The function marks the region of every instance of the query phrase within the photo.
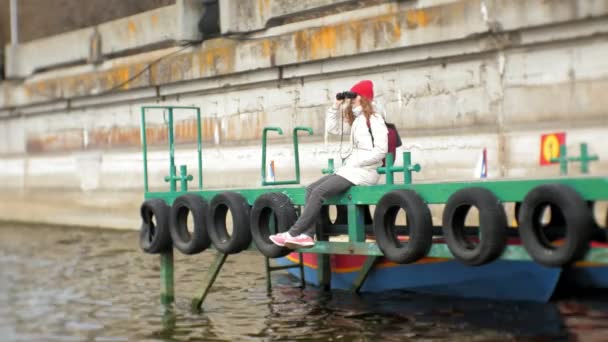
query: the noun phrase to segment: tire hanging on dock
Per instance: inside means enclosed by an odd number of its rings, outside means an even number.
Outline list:
[[[209,206],[207,202],[199,196],[191,194],[186,194],[179,197],[174,201],[170,211],[170,231],[173,244],[178,250],[184,254],[189,255],[200,253],[206,249],[212,244],[208,234],[207,221],[207,217],[209,214]],[[188,232],[188,214],[191,213],[193,218],[193,232]]]
[[[545,184],[536,187],[529,192],[524,199],[521,207],[519,232],[523,245],[534,261],[549,267],[561,267],[572,263],[584,257],[589,247],[595,224],[592,214],[587,202],[573,189],[561,184]],[[542,217],[544,210],[548,205],[553,212],[563,217],[565,224],[565,238],[559,244],[555,244],[550,232],[551,227],[547,227],[542,224]],[[545,229],[550,229],[546,233]]]
[[[292,252],[290,249],[276,245],[269,240],[269,235],[287,231],[297,221],[297,214],[293,203],[287,195],[280,193],[266,193],[256,199],[251,210],[250,219],[251,234],[258,250],[267,257],[272,258],[282,257]],[[271,226],[274,226],[274,231],[271,231]]]
[[[250,215],[250,207],[246,199],[238,193],[234,192],[223,192],[215,196],[210,203],[208,221],[209,236],[215,248],[222,253],[231,254],[236,254],[247,248],[250,244],[252,239],[249,225]],[[228,211],[232,214],[233,230],[231,234],[227,231],[226,222]]]
[[[507,238],[507,218],[503,205],[492,192],[484,188],[465,188],[456,192],[449,197],[443,213],[443,234],[448,247],[455,258],[468,265],[475,266],[481,265],[491,262],[500,257],[506,246]],[[479,212],[479,234],[478,241],[472,241],[467,236],[465,221],[468,212],[473,205]]]
[[[411,190],[394,190],[384,195],[377,204],[374,215],[373,225],[375,237],[378,245],[386,258],[397,263],[412,263],[427,255],[432,245],[432,219],[430,211],[428,207],[420,196],[415,192]],[[404,210],[407,216],[407,220],[409,231],[409,239],[401,242],[398,238],[395,225],[395,220],[400,209]]]
[[[140,228],[140,247],[145,253],[156,254],[163,253],[169,251],[172,247],[172,242],[169,227],[169,214],[170,208],[162,199],[150,199],[143,202],[140,208],[140,213],[142,220],[142,224]]]

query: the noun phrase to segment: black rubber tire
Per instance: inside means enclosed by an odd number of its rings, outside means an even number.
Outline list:
[[[184,254],[189,255],[200,253],[206,249],[212,244],[208,234],[207,223],[207,217],[209,213],[209,206],[207,202],[199,196],[191,194],[185,194],[175,199],[171,208],[170,215],[170,232],[174,247]],[[189,213],[192,213],[193,221],[193,233],[188,232],[187,222]]]
[[[208,219],[208,233],[214,247],[219,251],[226,254],[236,254],[249,247],[252,239],[249,226],[250,214],[250,207],[246,199],[238,193],[234,192],[226,192],[215,195],[210,203]],[[232,235],[229,235],[226,228],[226,220],[228,209],[231,212],[233,221],[233,230]]]
[[[455,258],[465,264],[472,266],[479,266],[494,261],[502,254],[506,246],[508,231],[507,216],[501,202],[492,192],[484,188],[465,188],[456,192],[449,197],[443,213],[443,234],[448,247]],[[467,239],[465,224],[466,215],[472,206],[476,207],[479,212],[479,232],[481,237],[478,244],[474,244]]]
[[[411,190],[395,190],[385,194],[377,204],[374,215],[373,225],[376,242],[386,258],[394,262],[402,264],[414,262],[427,255],[432,245],[432,234],[433,230],[431,213],[424,201],[417,193]],[[409,240],[406,242],[399,241],[395,232],[395,219],[400,209],[402,209],[406,212],[409,229]]]
[[[543,265],[551,267],[559,267],[568,265],[584,257],[589,247],[589,243],[595,226],[591,211],[585,200],[573,189],[567,186],[559,184],[544,184],[536,187],[529,192],[524,199],[521,206],[519,231],[522,242],[526,250],[535,261]],[[548,205],[560,211],[565,221],[566,233],[565,243],[559,246],[552,245],[544,234],[540,220],[543,209]]]
[[[297,220],[297,214],[294,205],[287,195],[280,193],[266,193],[256,199],[251,210],[250,219],[251,234],[254,242],[258,250],[267,257],[272,258],[282,257],[292,252],[289,248],[278,246],[271,242],[268,237],[272,234],[269,229],[269,224],[271,219],[275,220],[276,233],[288,231]]]
[[[162,199],[150,199],[143,202],[140,208],[140,215],[142,219],[142,224],[140,228],[140,248],[145,252],[151,254],[159,254],[169,251],[172,247],[172,241],[169,229],[169,214],[170,208]],[[152,219],[154,216],[156,223],[155,225]]]

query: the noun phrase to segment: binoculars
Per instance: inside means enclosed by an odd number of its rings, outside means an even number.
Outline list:
[[[357,93],[349,91],[345,91],[336,94],[336,98],[337,100],[352,99],[356,98],[358,95]]]

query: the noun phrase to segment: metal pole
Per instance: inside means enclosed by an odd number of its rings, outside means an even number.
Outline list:
[[[19,41],[18,32],[18,11],[17,0],[11,0],[10,3],[10,14],[11,36],[11,45],[15,46],[18,45]]]
[[[173,252],[172,248],[165,252],[160,255],[160,265],[161,287],[161,304],[166,306],[172,304],[174,301],[174,273]]]
[[[168,118],[168,137],[169,141],[170,163],[170,168],[169,172],[170,182],[170,191],[175,193],[176,189],[176,179],[175,181],[176,173],[176,169],[174,159],[174,143],[173,120],[173,108],[169,106],[168,111],[169,120]]]

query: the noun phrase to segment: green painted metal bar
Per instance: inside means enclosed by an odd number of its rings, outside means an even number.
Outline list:
[[[275,181],[266,181],[266,160],[267,138],[267,131],[277,131],[281,135],[283,134],[282,130],[277,127],[265,127],[263,131],[262,144],[262,164],[261,168],[262,182],[262,186],[277,185],[283,185],[300,184],[300,171],[299,152],[298,131],[306,131],[310,135],[314,134],[312,128],[306,127],[298,126],[293,129],[294,160],[295,166],[295,180]]]
[[[560,166],[560,175],[564,176],[568,174],[568,164],[567,149],[566,145],[561,145],[560,148],[560,157],[556,158],[551,158],[550,161],[551,163],[559,162]]]
[[[412,171],[416,172],[420,172],[422,167],[418,164],[411,164],[411,153],[409,152],[404,152],[403,155],[403,166],[405,170],[404,171],[404,184],[412,184]]]
[[[266,281],[267,289],[267,293],[269,293],[270,292],[272,287],[271,280],[271,274],[272,270],[270,265],[270,261],[268,257],[265,257],[265,265],[266,277],[267,283]]]
[[[324,203],[332,205],[341,204],[347,205],[351,203],[360,204],[375,205],[385,193],[397,189],[408,189],[416,191],[428,204],[444,204],[453,193],[464,188],[473,187],[481,187],[491,191],[503,202],[512,202],[521,201],[530,190],[537,186],[550,183],[570,186],[575,190],[586,200],[608,200],[608,177],[585,177],[535,179],[505,180],[491,180],[460,182],[446,182],[364,186],[354,186],[342,195],[329,199]],[[275,192],[280,192],[288,195],[295,205],[303,205],[305,198],[305,187],[278,187],[271,190]],[[249,189],[237,189],[233,190],[244,196],[251,205],[260,195],[270,191],[264,188],[251,188]],[[169,203],[183,193],[159,192],[149,192],[145,194],[145,199],[160,198]],[[206,199],[210,199],[224,190],[209,190],[207,191],[191,191]]]
[[[323,173],[321,174],[333,174],[335,170],[334,164],[334,160],[335,159],[331,158],[329,159],[328,160],[328,166],[327,168],[323,168],[321,172]]]
[[[201,113],[200,108],[196,107],[197,119],[197,146],[198,168],[198,181],[199,185],[198,189],[201,190],[203,189],[203,180],[202,176],[203,172],[202,163],[202,135],[201,128],[202,130],[201,124],[202,126],[201,119]]]
[[[168,109],[168,132],[169,142],[170,162],[169,179],[170,189],[171,193],[176,191],[176,171],[174,159],[174,142],[173,111],[172,107]]]
[[[386,174],[386,184],[390,185],[394,184],[394,173],[403,172],[404,174],[404,184],[412,184],[412,171],[416,172],[420,172],[421,168],[419,164],[411,164],[411,152],[403,152],[403,166],[394,166],[394,157],[390,152],[386,156],[386,166],[377,168],[377,172],[380,174]]]
[[[295,184],[300,184],[300,171],[299,154],[298,131],[303,131],[308,132],[309,136],[313,136],[313,130],[309,127],[298,126],[293,129],[293,137],[295,170],[296,174]]]
[[[330,255],[324,254],[317,254],[317,278],[320,289],[321,288],[324,290],[329,290],[331,287],[331,274]],[[316,233],[317,241],[315,245],[321,242],[324,244],[332,244],[328,241],[328,237],[324,233],[324,226],[321,224],[316,224]],[[305,250],[300,250],[299,253],[306,252],[309,250],[307,249]]]
[[[171,248],[169,251],[160,255],[160,267],[161,289],[161,304],[166,306],[172,304],[174,301],[174,270],[173,255],[173,251]]]
[[[200,311],[203,303],[218,275],[228,255],[217,251],[215,259],[206,273],[206,276],[203,282],[204,286],[203,291],[200,297],[193,299],[192,304],[192,308],[197,311]]]
[[[349,241],[354,242],[361,242],[365,241],[365,232],[364,215],[362,207],[354,204],[347,204],[347,213],[348,229]]]
[[[588,152],[588,145],[585,143],[581,143],[580,146],[580,156],[578,157],[573,157],[568,159],[571,161],[579,161],[581,164],[581,173],[586,174],[589,172],[589,166],[588,164],[593,161],[598,161],[599,157],[596,155],[589,155]]]
[[[144,192],[146,193],[149,191],[148,180],[147,156],[147,141],[146,126],[145,111],[145,107],[141,107],[141,141],[142,145],[143,163],[144,188]]]
[[[304,269],[304,262],[303,255],[300,251],[299,254],[299,264],[298,264],[300,272],[301,287],[303,290],[306,286],[305,276]]]
[[[381,257],[375,256],[368,256],[359,273],[354,281],[350,290],[352,292],[358,293],[362,287],[369,274],[373,269],[376,263]]]

